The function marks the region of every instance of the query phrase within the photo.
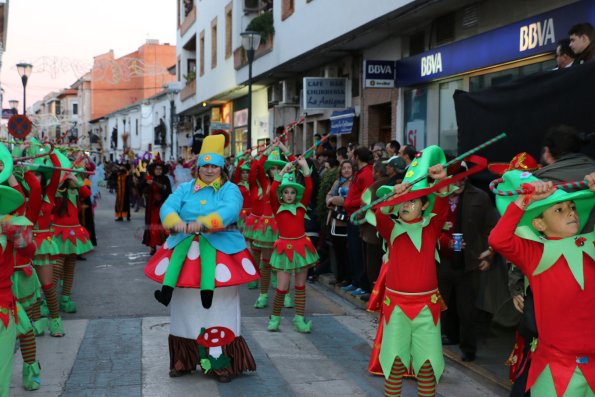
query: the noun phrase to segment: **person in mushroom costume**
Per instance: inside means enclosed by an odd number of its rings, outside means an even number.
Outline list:
[[[172,232],[164,245],[156,252],[145,267],[145,273],[149,278],[162,284],[161,290],[154,291],[156,299],[164,305],[170,305],[171,321],[169,340],[170,364],[170,376],[175,377],[190,373],[199,364],[204,373],[213,373],[219,381],[226,382],[245,371],[254,371],[256,366],[249,348],[240,331],[240,308],[239,285],[259,279],[259,274],[243,238],[236,225],[242,206],[242,196],[237,186],[229,181],[223,171],[225,137],[221,135],[210,135],[204,140],[198,160],[198,175],[196,179],[181,185],[162,205],[160,213],[163,225]]]

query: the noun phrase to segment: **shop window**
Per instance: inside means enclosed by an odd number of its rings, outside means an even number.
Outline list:
[[[455,90],[463,88],[463,79],[442,83],[439,86],[439,146],[443,149],[445,153],[456,156],[458,143],[458,124],[457,126],[455,107],[453,97]]]
[[[554,69],[556,66],[555,59],[525,65],[515,68],[508,69],[476,76],[469,77],[469,92],[476,92],[491,87],[502,85],[530,75],[547,71]]]
[[[435,23],[436,39],[436,44],[439,45],[453,41],[455,37],[455,13],[451,13],[442,16],[436,19]]]
[[[427,114],[427,106],[428,92],[427,88],[423,87],[424,88],[406,89],[404,96],[404,105],[405,113],[404,117],[405,125],[405,136],[404,143],[412,145],[418,150],[425,148],[426,136]]]

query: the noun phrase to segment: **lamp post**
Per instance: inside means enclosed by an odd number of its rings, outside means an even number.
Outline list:
[[[248,97],[247,138],[247,148],[250,149],[252,144],[252,70],[252,64],[254,60],[254,55],[256,50],[260,44],[261,37],[258,32],[250,31],[241,33],[242,41],[242,45],[247,54],[248,62]]]
[[[176,95],[180,92],[182,88],[179,82],[173,82],[164,86],[167,92],[170,102],[170,145],[171,143],[170,152],[170,156],[175,162],[174,150],[175,142],[174,125],[175,125],[174,120],[176,112],[175,107],[175,99]]]
[[[19,102],[20,101],[12,99],[14,100],[9,100],[9,106],[12,111],[13,114],[18,114],[18,108]]]
[[[31,74],[32,70],[32,65],[28,63],[20,63],[16,65],[17,67],[18,72],[21,78],[23,86],[23,115],[26,115],[26,87],[28,80],[28,79]]]

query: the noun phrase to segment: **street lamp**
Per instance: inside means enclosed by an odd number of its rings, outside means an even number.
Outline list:
[[[249,70],[248,71],[248,113],[247,124],[248,122],[247,131],[247,148],[251,149],[252,139],[251,133],[252,125],[252,64],[254,60],[254,55],[256,50],[260,44],[261,37],[258,32],[251,31],[247,31],[240,34],[242,38],[242,45],[247,54]]]
[[[20,63],[16,65],[17,67],[18,72],[21,78],[23,86],[23,115],[26,115],[26,87],[28,80],[28,79],[31,74],[32,70],[32,65],[28,63]]]
[[[175,125],[174,120],[176,112],[175,105],[175,99],[176,95],[180,92],[182,88],[179,82],[172,82],[163,87],[166,89],[168,97],[170,101],[170,140],[171,144],[170,151],[170,157],[175,160],[174,152],[175,140],[174,127]]]
[[[18,110],[17,109],[20,101],[12,99],[14,100],[9,100],[9,106],[12,111],[13,114],[18,114]]]

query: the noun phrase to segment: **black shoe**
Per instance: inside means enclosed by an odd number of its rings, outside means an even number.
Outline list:
[[[475,361],[476,357],[476,354],[471,352],[464,352],[461,357],[462,361],[466,362],[470,362]]]
[[[83,256],[81,255],[78,255],[77,258],[77,260],[84,261],[88,260]]]
[[[152,247],[150,251],[150,254],[151,256],[155,254],[156,252],[156,248],[154,247]]]
[[[115,221],[120,222],[124,221],[123,220],[123,218],[121,217],[119,217],[115,219]]]

